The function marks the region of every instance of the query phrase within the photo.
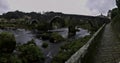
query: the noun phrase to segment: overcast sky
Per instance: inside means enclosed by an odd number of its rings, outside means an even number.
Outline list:
[[[106,14],[108,10],[113,8],[116,7],[115,4],[115,0],[0,0],[0,14],[4,13],[5,12],[18,10],[26,12],[30,12],[34,11],[36,12],[51,11],[60,12],[72,14],[76,14],[89,15],[97,15],[102,14],[100,13]]]

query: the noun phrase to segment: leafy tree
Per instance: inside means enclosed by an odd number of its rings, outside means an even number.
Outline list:
[[[114,8],[111,13],[111,19],[113,19],[116,15],[117,17],[118,12],[118,8]]]
[[[119,10],[120,10],[120,0],[116,0],[116,4]]]
[[[12,53],[16,46],[16,43],[14,35],[10,33],[6,32],[2,32],[0,35],[0,52],[3,53]]]
[[[76,34],[76,30],[74,25],[69,25],[68,29],[69,31],[68,35],[70,36],[68,37],[74,36]]]
[[[49,24],[44,22],[45,23],[39,23],[37,27],[36,28],[40,31],[44,31],[44,32],[48,31],[49,27],[50,28]]]
[[[21,59],[16,56],[17,55],[11,54],[2,53],[1,55],[0,53],[0,63],[22,63]]]
[[[15,19],[22,18],[24,15],[24,13],[17,10],[18,11],[12,12],[4,13],[3,16],[4,18],[9,19]]]
[[[120,0],[116,0],[116,4],[118,8],[112,10],[112,18],[111,16],[112,20],[112,27],[113,29],[116,33],[119,38],[120,38],[120,24],[119,26],[120,22]],[[118,10],[117,11],[117,9],[118,9]]]
[[[45,41],[42,45],[43,48],[47,48],[48,47],[48,43],[45,43]]]
[[[64,38],[59,34],[55,32],[53,33],[52,33],[50,38],[50,42],[56,43],[59,42],[64,41]]]
[[[44,62],[44,58],[42,53],[40,49],[38,48],[34,42],[31,42],[34,40],[30,41],[26,44],[19,46],[18,51],[20,52],[19,56],[22,60],[23,63],[43,63]],[[29,42],[30,42],[30,43],[29,44]]]

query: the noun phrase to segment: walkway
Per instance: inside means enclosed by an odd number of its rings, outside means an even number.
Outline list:
[[[106,24],[105,31],[104,29],[100,42],[99,40],[99,45],[98,43],[96,48],[95,46],[95,51],[93,51],[92,55],[89,59],[88,61],[87,59],[87,63],[120,63],[120,42],[112,30],[111,26],[109,23],[107,26]]]

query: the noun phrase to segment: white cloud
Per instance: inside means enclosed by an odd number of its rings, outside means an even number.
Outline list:
[[[88,9],[88,8],[85,7],[87,0],[7,0],[9,3],[11,10],[18,10],[16,9],[29,12],[32,11],[38,11],[36,12],[45,11],[51,11],[62,12],[67,13],[78,14],[82,14],[91,15],[91,13]]]
[[[91,11],[92,12],[94,13],[95,11],[96,14],[101,13],[106,14],[107,13],[109,9],[111,9],[115,7],[115,0],[88,0],[87,3],[87,5],[86,5]]]
[[[9,5],[8,7],[6,0],[0,0],[0,14],[4,13],[5,12],[9,9]]]
[[[2,4],[7,4],[9,5],[4,5],[7,7],[5,8],[10,7],[9,11],[13,11],[18,10],[26,12],[36,11],[35,12],[50,11],[61,12],[65,13],[76,14],[93,15],[96,15],[101,13],[101,12],[105,14],[107,11],[115,6],[115,2],[112,0],[6,0],[8,3],[4,2]],[[1,1],[5,1],[5,0],[0,0],[0,2],[1,5],[1,2]],[[0,11],[1,12],[6,11],[6,8],[5,10]],[[3,9],[1,6],[0,4],[0,8],[1,9],[1,8]]]

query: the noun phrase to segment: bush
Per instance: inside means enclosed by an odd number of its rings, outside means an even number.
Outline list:
[[[14,35],[10,33],[6,32],[2,32],[0,35],[0,52],[3,53],[12,53],[16,46],[16,43]]]
[[[0,55],[0,63],[22,63],[21,59],[16,56],[17,55],[11,54],[4,54],[4,53]]]
[[[37,33],[36,38],[40,38],[41,36],[42,35],[38,34]]]
[[[74,36],[76,33],[76,31],[75,26],[71,25],[70,24],[69,29],[68,37]]]
[[[113,8],[115,9],[112,9],[111,15],[111,19],[115,18],[118,14],[118,8]]]
[[[62,46],[61,47],[59,53],[53,58],[52,63],[63,63],[68,60],[71,56],[72,55],[78,50],[89,40],[91,36],[87,36],[85,37],[80,39],[76,39],[76,40],[70,42],[66,42],[66,44]]]
[[[46,32],[47,30],[48,32],[49,27],[50,29],[49,23],[39,23],[37,27],[36,28],[37,30]]]
[[[45,40],[49,39],[50,35],[47,33],[43,33],[42,35],[42,39]]]
[[[14,55],[11,55],[10,60],[9,58],[9,63],[22,63],[22,60]]]
[[[45,41],[42,45],[43,48],[47,48],[48,47],[48,43],[45,43]]]
[[[35,43],[33,43],[30,41],[32,43],[29,43],[22,45],[18,47],[18,52],[21,54],[18,55],[22,60],[23,63],[43,63],[44,62],[44,58],[42,53],[40,49],[37,47]]]
[[[60,34],[56,33],[52,33],[50,38],[50,42],[55,43],[59,42],[64,40],[64,39]]]
[[[27,42],[27,44],[32,44],[36,45],[35,40],[33,38],[32,40]]]

